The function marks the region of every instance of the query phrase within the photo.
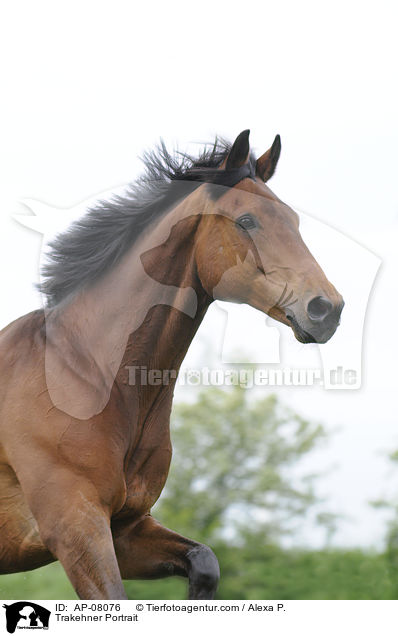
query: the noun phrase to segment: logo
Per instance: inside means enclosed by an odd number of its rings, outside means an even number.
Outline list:
[[[20,629],[48,629],[49,623],[49,619],[51,612],[47,609],[35,603],[26,601],[20,601],[9,605],[5,604],[3,606],[6,611],[6,626],[9,633],[13,634],[17,628]]]

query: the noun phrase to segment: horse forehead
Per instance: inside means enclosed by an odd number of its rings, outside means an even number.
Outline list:
[[[244,179],[231,189],[231,194],[235,195],[230,204],[232,209],[245,207],[247,211],[256,211],[265,213],[267,218],[268,228],[277,227],[281,224],[285,227],[291,229],[296,232],[299,226],[299,217],[297,213],[285,203],[275,195],[271,189],[259,179]]]
[[[215,207],[219,213],[222,209],[227,217],[231,215],[234,218],[243,211],[257,213],[261,215],[266,214],[268,221],[275,219],[283,220],[290,215],[288,213],[289,208],[262,182],[255,181],[252,179],[244,179],[235,186],[228,189]]]
[[[248,200],[252,200],[253,204],[257,203],[260,204],[264,203],[264,200],[277,203],[281,203],[281,201],[266,184],[257,179],[255,180],[247,178],[238,183],[233,189],[243,199],[245,195],[248,195]]]

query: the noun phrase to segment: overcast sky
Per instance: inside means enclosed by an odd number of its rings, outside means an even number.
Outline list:
[[[282,154],[276,175],[269,185],[284,202],[329,225],[379,257],[383,261],[370,298],[365,322],[363,384],[358,391],[325,391],[321,389],[282,389],[280,395],[302,413],[324,422],[330,430],[339,428],[328,445],[312,459],[311,467],[335,465],[322,490],[330,496],[330,509],[351,515],[335,540],[341,544],[379,545],[384,534],[381,519],[365,502],[388,492],[398,494],[398,479],[383,456],[398,446],[396,406],[396,297],[398,198],[396,189],[398,134],[396,10],[393,2],[201,2],[200,7],[182,2],[129,3],[16,1],[7,8],[1,26],[2,92],[0,126],[0,266],[1,288],[0,327],[41,303],[32,286],[37,279],[41,247],[40,235],[18,225],[11,215],[27,210],[18,202],[24,198],[36,199],[56,208],[71,208],[98,193],[132,182],[142,169],[138,157],[162,137],[169,145],[192,149],[195,142],[211,141],[216,133],[232,140],[242,129],[251,128],[251,143],[258,153],[265,152],[278,132],[282,138]],[[333,275],[348,288],[346,315],[356,304],[356,287],[360,288],[365,274],[358,261],[330,245],[322,251],[313,232],[310,246],[334,283]],[[215,306],[206,319],[187,363],[197,362],[203,340],[224,336],[222,321]],[[281,326],[280,335],[287,346],[296,346],[289,331]]]

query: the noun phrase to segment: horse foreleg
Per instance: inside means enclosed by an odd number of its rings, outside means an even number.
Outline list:
[[[125,599],[126,597],[115,553],[110,525],[109,514],[100,500],[98,494],[91,483],[72,475],[58,474],[54,471],[46,485],[38,489],[33,477],[30,485],[25,484],[25,492],[38,526],[41,538],[44,544],[64,568],[79,597],[83,599]]]
[[[212,550],[207,546],[186,538],[162,526],[158,522],[148,515],[136,524],[130,524],[125,521],[118,521],[112,524],[112,529],[116,554],[122,577],[126,579],[153,579],[176,575],[187,576],[189,581],[189,599],[210,599],[214,598],[218,583],[220,574],[218,562]]]

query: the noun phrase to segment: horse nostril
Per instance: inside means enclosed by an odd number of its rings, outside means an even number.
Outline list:
[[[310,319],[314,321],[321,321],[325,319],[327,315],[329,315],[333,308],[332,302],[326,298],[321,296],[317,296],[311,300],[308,304],[307,308],[307,312]]]

